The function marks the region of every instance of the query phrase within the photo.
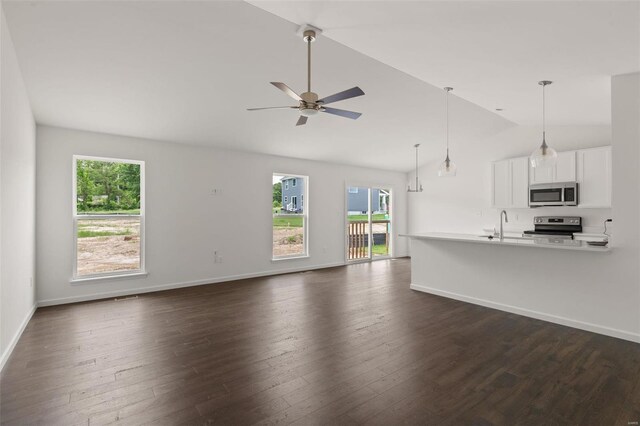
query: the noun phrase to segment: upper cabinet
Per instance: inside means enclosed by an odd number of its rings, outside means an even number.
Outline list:
[[[579,186],[578,191],[579,196],[578,201],[578,206],[584,208],[607,208],[611,207],[612,167],[611,146],[595,148],[577,151],[577,181]]]
[[[520,158],[510,159],[499,161],[492,163],[493,187],[493,196],[492,205],[496,208],[528,208],[528,157],[522,157]]]
[[[576,151],[559,152],[556,165],[553,167],[548,167],[536,168],[530,167],[529,174],[529,180],[530,184],[534,184],[560,182],[569,182],[576,181]]]
[[[558,159],[555,167],[539,168],[530,167],[528,157],[515,158],[492,162],[493,189],[492,206],[496,208],[528,208],[529,184],[563,182],[578,182],[578,208],[611,208],[611,184],[612,180],[611,153],[611,146],[558,153]]]

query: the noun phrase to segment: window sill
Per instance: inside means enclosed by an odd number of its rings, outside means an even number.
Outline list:
[[[149,275],[146,271],[135,271],[137,272],[119,274],[99,276],[93,276],[78,278],[71,279],[70,282],[72,285],[76,285],[94,283],[105,281],[119,280],[124,279],[143,278]]]
[[[308,255],[301,255],[299,256],[291,256],[275,258],[272,258],[271,262],[277,262],[289,260],[306,259],[310,258],[310,256]]]

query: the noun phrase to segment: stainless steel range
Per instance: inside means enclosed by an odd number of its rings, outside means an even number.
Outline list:
[[[582,221],[581,217],[573,216],[536,216],[534,219],[534,230],[525,230],[523,236],[527,237],[540,238],[569,239],[573,239],[573,233],[578,232],[582,232]]]

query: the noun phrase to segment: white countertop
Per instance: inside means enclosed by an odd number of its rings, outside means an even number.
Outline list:
[[[505,233],[504,241],[497,238],[490,239],[486,236],[468,234],[431,232],[426,233],[406,234],[401,234],[398,236],[419,239],[451,241],[510,246],[529,247],[548,249],[556,249],[580,251],[599,252],[603,253],[612,251],[609,247],[590,246],[584,241],[568,240],[555,242],[548,239],[528,238],[523,237],[519,234]]]

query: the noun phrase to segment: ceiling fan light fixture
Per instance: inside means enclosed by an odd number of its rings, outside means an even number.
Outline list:
[[[543,124],[542,144],[530,155],[530,165],[534,168],[545,168],[552,167],[556,164],[558,156],[556,150],[548,146],[546,142],[546,128],[545,105],[545,86],[552,84],[552,81],[544,80],[537,83],[542,86],[543,99],[542,100],[542,126]]]
[[[450,87],[445,87],[444,89],[446,92],[446,158],[441,164],[438,170],[438,177],[452,177],[456,176],[457,171],[457,167],[454,162],[450,160],[449,153],[449,92],[454,89]]]
[[[320,112],[319,109],[308,107],[310,108],[300,108],[300,111],[301,115],[308,117],[310,117],[316,115]]]

